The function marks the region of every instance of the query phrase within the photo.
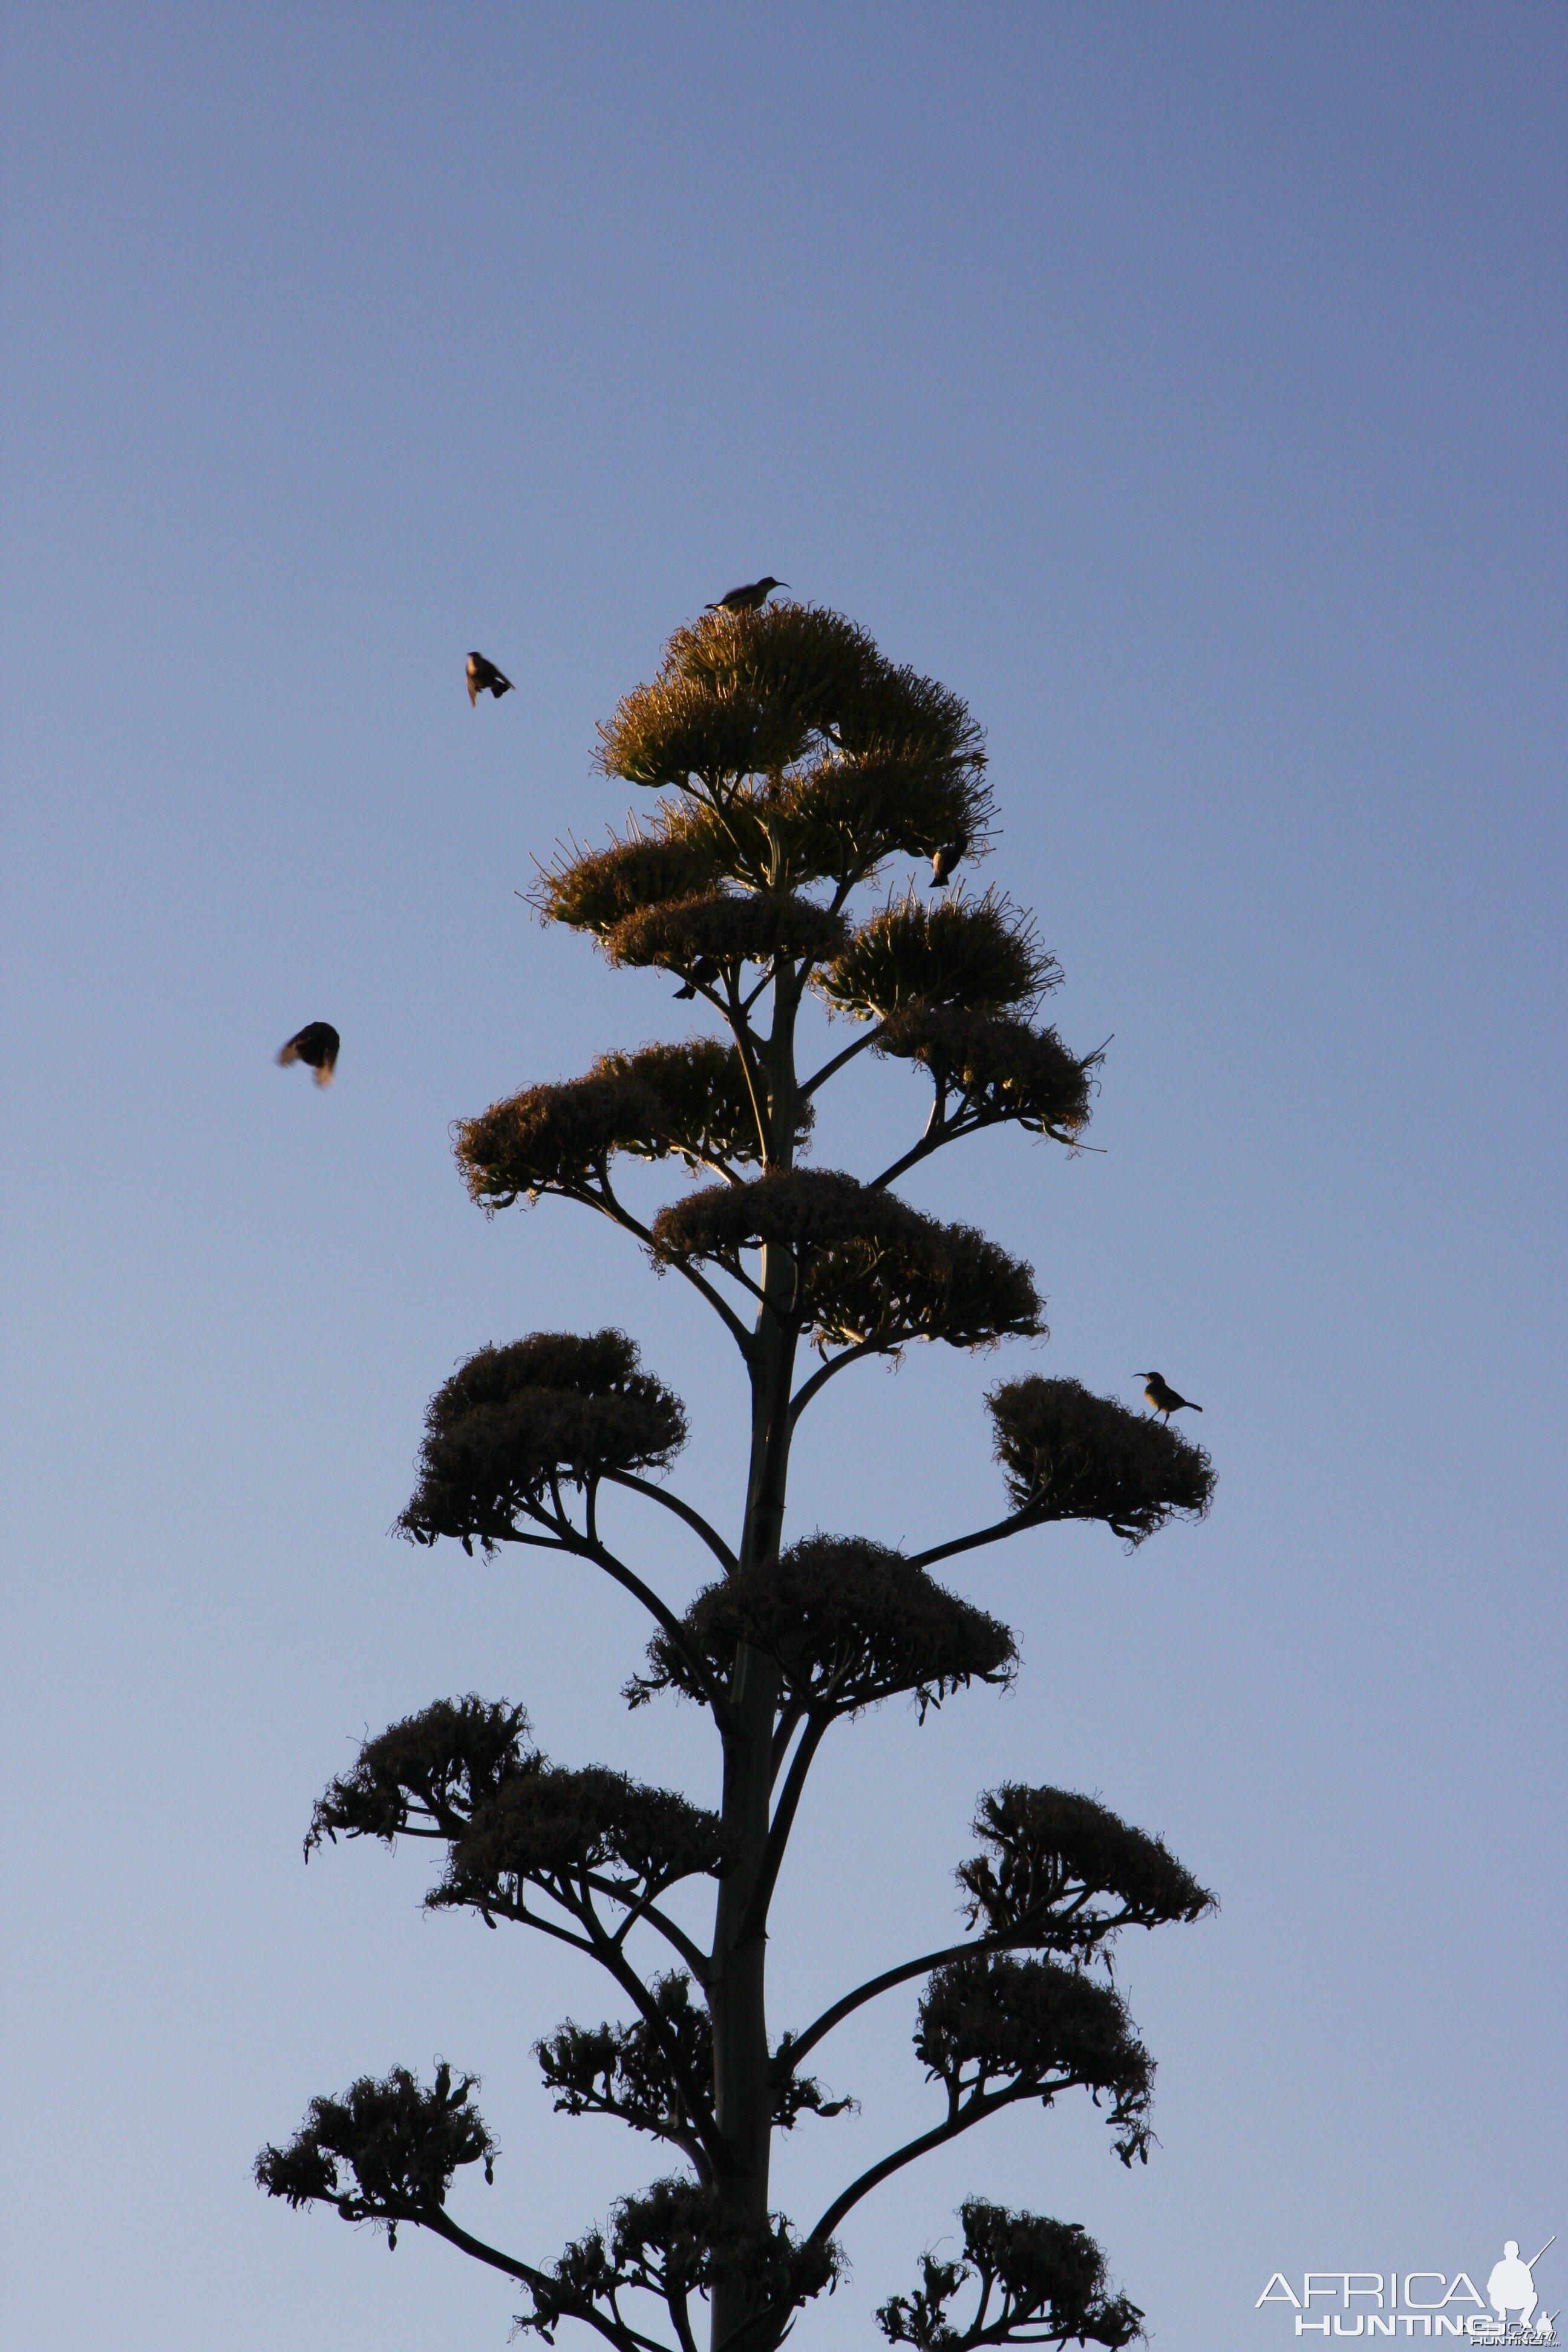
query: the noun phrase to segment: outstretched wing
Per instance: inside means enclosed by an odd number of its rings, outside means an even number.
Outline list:
[[[324,1086],[331,1081],[341,1046],[340,1034],[330,1023],[312,1022],[300,1030],[280,1048],[276,1057],[278,1064],[284,1066],[301,1061],[313,1071],[318,1085]]]

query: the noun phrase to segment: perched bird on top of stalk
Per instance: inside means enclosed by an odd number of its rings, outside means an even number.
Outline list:
[[[1144,1396],[1154,1412],[1163,1417],[1167,1424],[1171,1414],[1177,1410],[1189,1409],[1202,1412],[1203,1408],[1192,1401],[1184,1399],[1168,1384],[1158,1371],[1151,1371],[1143,1376],[1146,1381]]]
[[[479,652],[471,650],[467,657],[466,672],[468,693],[471,706],[476,706],[479,694],[489,689],[496,700],[513,688],[513,683],[497,667]]]
[[[748,612],[761,609],[773,591],[781,587],[786,587],[790,584],[768,575],[753,583],[732,589],[715,604],[705,605],[704,611]]]
[[[288,1041],[276,1055],[278,1065],[286,1066],[300,1062],[311,1069],[318,1086],[324,1087],[331,1082],[341,1045],[340,1034],[330,1023],[316,1021],[309,1024]]]

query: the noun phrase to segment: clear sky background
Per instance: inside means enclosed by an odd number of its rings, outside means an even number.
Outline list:
[[[993,1517],[1000,1494],[980,1401],[999,1370],[1037,1366],[1136,1402],[1151,1363],[1205,1405],[1213,1517],[1126,1557],[1105,1530],[1067,1530],[956,1562],[952,1580],[1017,1628],[1026,1671],[1012,1697],[970,1695],[920,1727],[901,1703],[837,1733],[801,1823],[773,1951],[775,2026],[878,1965],[942,1938],[976,1792],[1006,1776],[1093,1791],[1167,1839],[1224,1906],[1216,1919],[1140,1941],[1122,1981],[1159,2063],[1159,2147],[1147,2172],[1117,2165],[1087,2103],[1017,2114],[872,2200],[848,2231],[852,2288],[803,2320],[803,2348],[879,2341],[870,2315],[973,2189],[1089,2225],[1164,2352],[1272,2351],[1280,2315],[1251,2308],[1270,2270],[1485,2266],[1563,2231],[1563,61],[1568,21],[1555,5],[84,6],[12,0],[5,13],[5,1932],[0,2330],[18,2352],[422,2352],[502,2345],[521,2298],[458,2255],[289,2214],[248,2182],[257,2145],[297,2124],[310,2095],[439,2053],[481,2075],[503,2152],[493,2190],[465,2176],[456,2209],[502,2243],[543,2257],[659,2169],[657,2151],[609,2125],[552,2117],[528,2054],[567,2012],[607,2014],[572,1961],[472,1920],[420,1916],[426,1856],[354,1846],[300,1865],[319,1789],[355,1741],[436,1696],[477,1688],[526,1701],[542,1744],[713,1796],[711,1751],[690,1711],[620,1706],[643,1635],[631,1610],[574,1573],[390,1542],[429,1393],[461,1354],[532,1329],[619,1322],[687,1397],[695,1433],[682,1486],[734,1525],[742,1402],[731,1366],[676,1286],[587,1217],[551,1204],[488,1223],[467,1204],[448,1121],[536,1078],[575,1075],[598,1050],[681,1033],[668,982],[615,975],[514,895],[555,838],[624,817],[624,789],[595,777],[593,729],[704,600],[763,569],[969,697],[988,731],[1004,833],[987,875],[1037,911],[1067,982],[1053,1012],[1082,1047],[1113,1034],[1093,1140],[1078,1159],[989,1139],[921,1172],[910,1197],[966,1216],[1036,1265],[1052,1338],[995,1360],[923,1352],[845,1380],[797,1455],[793,1521],[918,1545]],[[780,2203],[800,2221],[935,2097],[908,2043],[912,1994],[826,2047],[821,2072],[864,2110],[785,2147]],[[825,1165],[905,1132],[921,1100],[897,1071],[823,1120]],[[323,1095],[270,1056],[302,1022],[343,1034],[339,1080]],[[663,1531],[628,1537],[673,1596],[704,1564]],[[470,710],[461,661],[472,644],[518,683]],[[1538,2274],[1568,2306],[1568,2250]]]

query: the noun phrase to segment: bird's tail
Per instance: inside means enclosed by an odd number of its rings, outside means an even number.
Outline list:
[[[1204,1409],[1202,1406],[1192,1402],[1188,1401],[1191,1409],[1202,1412]]]
[[[334,1075],[334,1066],[323,1065],[314,1070],[313,1075],[318,1087],[324,1087],[331,1084]]]
[[[508,691],[512,690],[512,681],[504,677],[500,677],[493,685],[492,691],[495,698],[500,698]]]

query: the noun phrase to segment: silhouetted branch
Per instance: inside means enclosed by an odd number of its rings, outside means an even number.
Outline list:
[[[757,1066],[757,1043],[733,981],[726,981],[726,1003],[722,1007],[739,1055],[757,1127],[759,1151],[765,1163],[769,1146],[769,1125],[763,1107],[765,1097]]]
[[[727,1720],[728,1703],[721,1687],[713,1682],[705,1661],[690,1643],[681,1622],[649,1586],[605,1546],[577,1528],[563,1508],[555,1520],[542,1519],[542,1524],[555,1526],[557,1532],[553,1538],[532,1537],[512,1530],[498,1531],[498,1540],[556,1549],[592,1562],[638,1600],[687,1662],[705,1697],[721,1721]]]
[[[480,1911],[487,1924],[493,1928],[495,1922],[489,1916],[492,1911],[516,1924],[524,1925],[564,1943],[590,1957],[597,1957],[592,1939],[570,1930],[530,1909],[525,1898],[499,1897],[487,1903]],[[563,1906],[570,1911],[571,1906],[563,1903]],[[557,1895],[552,1899],[562,1900]]]
[[[701,1539],[728,1571],[737,1567],[736,1557],[707,1519],[679,1496],[633,1474],[611,1471],[605,1474],[611,1481],[652,1500],[682,1519]]]
[[[874,1337],[843,1349],[829,1359],[805,1382],[791,1402],[790,1412],[792,1430],[804,1411],[835,1373],[853,1363],[875,1354],[891,1352],[898,1343],[886,1339]]]
[[[583,1199],[643,1243],[660,1265],[672,1265],[718,1314],[748,1362],[752,1352],[752,1335],[720,1292],[692,1265],[678,1258],[666,1258],[657,1251],[650,1230],[621,1204],[606,1177],[603,1181],[602,1196],[585,1194],[564,1196]],[[748,1287],[756,1288],[743,1276],[739,1277]]]
[[[868,1189],[875,1192],[884,1190],[910,1169],[932,1155],[942,1147],[973,1129],[955,1124],[951,1126],[940,1115],[942,1101],[940,1097],[933,1104],[926,1127],[917,1143],[871,1181]]]
[[[816,1089],[857,1055],[876,1043],[883,1033],[887,1024],[879,1023],[821,1066],[809,1080],[801,1085],[797,1090],[803,1099],[809,1098]]]
[[[648,1897],[632,1902],[621,1927],[616,1930],[614,1940],[622,1942],[631,1927],[645,1921],[663,1936],[688,1967],[696,1981],[706,1989],[710,1974],[709,1956]],[[609,1895],[625,1904],[626,1898],[615,1888],[614,1884],[595,1874],[586,1874],[584,1883],[597,1892]]]
[[[825,2242],[847,2212],[871,2190],[896,2171],[958,2137],[992,2114],[1031,2093],[1019,2087],[991,2095],[983,2095],[952,2109],[944,2122],[896,2149],[861,2174],[827,2207],[808,2235],[807,2242]]]
[[[1002,1539],[1037,1522],[1027,1507],[970,1535],[938,1545],[911,1557],[910,1565],[925,1568],[949,1557]]]
[[[771,1760],[769,1782],[770,1791],[784,1761],[791,1742],[805,1710],[797,1699],[791,1696],[783,1705],[774,1731]]]
[[[801,2033],[789,2038],[788,2048],[791,2069],[854,2011],[900,1984],[954,1960],[1005,1948],[1002,1942],[988,1938],[961,1942],[900,1964],[869,1979],[831,2005]]]
[[[460,2227],[442,2211],[433,2215],[410,2217],[464,2252],[530,2287],[555,2291],[556,2284],[546,2272],[499,2252]],[[668,2352],[668,2347],[632,2326],[616,2313],[613,2318],[596,2311],[586,2299],[574,2305],[569,2315],[591,2326],[620,2352]]]
[[[796,1749],[773,1813],[763,1858],[737,1942],[743,1944],[763,1927],[801,1795],[815,1755],[828,1727],[829,1716],[813,1717],[808,1720]]]
[[[692,2077],[670,2035],[669,2021],[651,1990],[626,1959],[617,1938],[608,1935],[589,1903],[585,1923],[595,1938],[594,1954],[637,2008],[686,2105],[692,2133],[701,2153],[692,2156],[700,2170],[709,2173],[724,2159],[725,2145],[711,2106],[711,2086]]]

